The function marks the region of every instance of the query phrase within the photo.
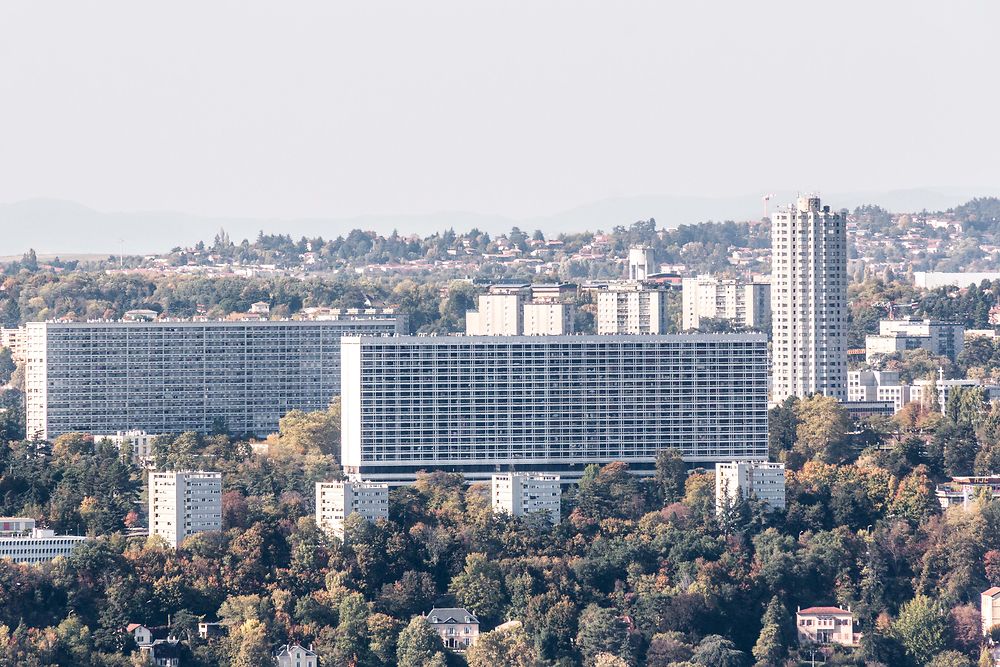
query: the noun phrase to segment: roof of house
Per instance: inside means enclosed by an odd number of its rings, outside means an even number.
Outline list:
[[[433,624],[462,623],[473,623],[478,624],[479,622],[477,618],[467,610],[463,608],[433,608],[427,615],[428,621]]]
[[[991,587],[982,593],[983,596],[996,597],[1000,592],[1000,587]]]
[[[180,658],[181,650],[179,643],[165,640],[157,640],[150,646],[154,659],[171,658]]]
[[[301,646],[302,645],[296,643],[294,644],[281,646],[276,653],[276,657],[280,657],[286,655],[290,655],[294,652],[301,652],[307,657],[315,657],[317,654],[311,650]]]
[[[142,624],[135,623],[131,623],[126,626],[126,631],[130,633],[134,631],[139,628],[146,628],[146,626]]]
[[[821,606],[817,607],[811,607],[797,611],[800,614],[820,614],[824,615],[839,614],[847,615],[853,613],[847,610],[838,607]]]

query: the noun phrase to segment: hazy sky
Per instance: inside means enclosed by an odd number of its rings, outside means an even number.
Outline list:
[[[928,186],[994,187],[1000,184],[1000,39],[1000,3],[949,1],[730,2],[512,1],[245,0],[43,2],[0,0],[0,202],[35,197],[67,198],[104,210],[169,209],[207,215],[324,216],[464,210],[513,216],[541,215],[611,196],[648,194],[733,195],[782,189],[871,190]]]

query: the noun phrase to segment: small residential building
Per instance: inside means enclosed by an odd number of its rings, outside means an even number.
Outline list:
[[[992,476],[962,476],[954,477],[948,482],[938,485],[935,494],[942,508],[946,510],[951,507],[960,506],[965,510],[980,498],[995,499],[1000,499],[1000,475]]]
[[[785,465],[781,463],[772,463],[764,461],[734,461],[717,463],[715,476],[716,486],[716,513],[723,511],[725,507],[740,498],[756,498],[772,509],[785,509]]]
[[[316,482],[316,524],[330,535],[344,539],[344,521],[352,514],[357,513],[369,521],[374,521],[380,518],[388,518],[388,509],[389,489],[387,483],[366,481],[356,478],[343,481],[325,482]]]
[[[180,663],[181,649],[179,642],[173,638],[168,639],[157,639],[147,646],[141,646],[140,649],[143,653],[147,654],[154,667],[179,667]]]
[[[491,481],[492,508],[494,512],[505,512],[513,516],[523,516],[535,512],[545,512],[553,524],[558,524],[561,517],[561,488],[559,475],[532,473],[515,473],[493,475]]]
[[[176,548],[190,535],[206,531],[218,531],[222,529],[222,474],[218,472],[195,471],[149,472],[148,504],[149,534],[161,536],[171,547]]]
[[[796,615],[796,625],[799,644],[837,644],[843,646],[855,646],[860,638],[860,634],[855,634],[853,615],[849,607],[845,610],[838,607],[819,607],[799,608]]]
[[[998,330],[991,328],[989,329],[966,329],[964,337],[966,343],[973,339],[980,338],[988,340],[994,340],[998,338]]]
[[[35,519],[26,517],[2,517],[0,521],[0,558],[9,559],[19,564],[37,564],[49,562],[58,557],[67,557],[88,539],[86,536],[66,535],[56,535],[53,530],[35,528]]]
[[[981,593],[981,609],[982,631],[984,636],[989,636],[993,628],[1000,624],[1000,587],[992,587]]]
[[[426,619],[431,626],[440,636],[446,648],[456,651],[463,651],[476,643],[479,635],[479,621],[474,615],[464,608],[434,608],[427,614]]]
[[[131,623],[126,628],[126,632],[131,635],[138,646],[147,646],[152,644],[153,640],[153,634],[151,629],[144,625],[136,623]]]
[[[225,624],[217,622],[199,622],[198,627],[198,634],[201,639],[211,639],[228,635],[228,626]]]
[[[284,645],[279,648],[275,655],[275,660],[277,667],[318,667],[318,657],[315,652],[296,643],[297,644]]]

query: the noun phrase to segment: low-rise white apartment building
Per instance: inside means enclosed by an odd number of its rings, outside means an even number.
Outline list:
[[[53,530],[35,528],[35,519],[24,517],[2,517],[0,521],[0,558],[11,560],[19,564],[36,564],[49,562],[58,557],[67,557],[89,538],[84,536],[66,535],[56,535]]]
[[[953,286],[963,288],[980,284],[985,280],[989,281],[1000,280],[1000,272],[932,272],[916,271],[914,275],[914,283],[916,287],[930,290],[945,286]]]
[[[949,398],[956,388],[971,388],[982,387],[987,401],[1000,400],[1000,385],[985,384],[979,379],[952,379],[946,380],[941,377],[935,380],[917,380],[911,384],[901,383],[899,371],[885,371],[861,370],[848,372],[848,401],[853,402],[891,402],[897,412],[910,402],[921,403],[934,406],[939,412],[944,412]]]
[[[222,529],[222,474],[218,472],[193,471],[149,472],[148,491],[149,534],[161,536],[171,547],[176,548],[190,535],[207,531],[218,531]]]
[[[880,321],[879,334],[866,336],[866,358],[869,362],[878,356],[897,353],[917,349],[925,349],[938,356],[945,356],[954,361],[962,350],[964,345],[964,325],[958,323],[923,319],[906,318],[884,320]]]
[[[153,446],[154,440],[159,436],[140,430],[131,430],[129,431],[119,431],[114,434],[95,436],[95,440],[105,439],[118,446],[123,453],[128,453],[133,464],[147,469],[153,467],[154,463]]]
[[[351,480],[316,483],[316,524],[330,535],[343,539],[345,519],[356,512],[370,522],[382,518],[388,519],[388,509],[389,491],[388,484],[355,479]]]
[[[563,335],[573,333],[573,326],[575,310],[573,305],[562,300],[569,291],[568,286],[559,284],[544,284],[534,285],[523,283],[492,285],[487,293],[479,296],[477,310],[466,311],[466,334],[479,336],[536,335]]]
[[[770,327],[771,313],[771,289],[769,278],[756,277],[750,282],[741,279],[721,278],[711,275],[702,275],[692,278],[684,278],[682,282],[682,330],[697,330],[703,318],[731,321],[736,324],[756,329],[766,330]]]
[[[785,465],[781,463],[774,463],[763,461],[733,461],[717,463],[715,472],[716,490],[716,513],[721,513],[727,505],[735,502],[740,498],[757,498],[773,509],[785,509]]]
[[[597,292],[598,311],[597,318],[597,333],[601,335],[632,334],[664,334],[668,332],[670,323],[668,308],[667,288],[649,286],[641,282],[616,282]]]
[[[1000,475],[990,476],[961,476],[953,477],[950,481],[937,486],[935,495],[943,510],[957,505],[965,509],[980,498],[991,499],[1000,499]]]
[[[553,524],[558,524],[561,518],[561,490],[560,477],[557,475],[523,472],[492,475],[491,488],[492,505],[494,512],[505,512],[513,516],[523,516],[536,512],[546,513]]]

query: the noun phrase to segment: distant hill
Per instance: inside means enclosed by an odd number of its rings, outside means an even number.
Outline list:
[[[651,195],[604,199],[552,215],[515,220],[501,216],[456,212],[410,215],[372,215],[350,218],[302,219],[213,218],[168,211],[102,212],[74,202],[52,199],[36,199],[0,204],[0,256],[17,255],[32,247],[40,254],[117,254],[123,242],[126,254],[162,253],[176,246],[189,246],[200,240],[210,241],[221,227],[236,241],[255,238],[259,231],[311,237],[335,238],[357,228],[388,234],[394,229],[403,234],[415,233],[425,235],[452,227],[461,232],[475,227],[493,234],[507,231],[515,225],[527,231],[541,229],[548,234],[610,228],[653,217],[661,228],[712,220],[744,220],[760,218],[763,214],[760,194],[719,198]],[[976,197],[997,193],[941,188],[925,188],[883,192],[821,193],[825,201],[835,208],[850,208],[872,202],[893,211],[944,210]],[[776,192],[770,208],[792,201],[796,192]]]

